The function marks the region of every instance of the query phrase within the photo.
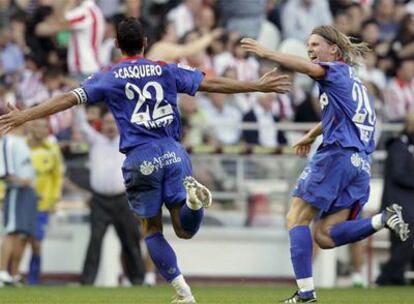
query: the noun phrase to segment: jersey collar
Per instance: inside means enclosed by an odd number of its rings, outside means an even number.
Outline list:
[[[130,56],[121,58],[119,62],[130,61],[135,60],[144,59],[144,56],[140,55],[135,55],[137,56]]]

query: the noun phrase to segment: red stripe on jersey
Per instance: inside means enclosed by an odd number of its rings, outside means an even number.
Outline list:
[[[72,34],[72,39],[74,47],[75,67],[77,73],[80,73],[81,69],[80,68],[80,60],[79,47],[77,38],[75,34]]]
[[[99,56],[98,52],[98,48],[97,44],[98,44],[97,38],[98,39],[97,34],[98,22],[96,14],[92,8],[89,8],[89,11],[92,17],[93,22],[92,23],[92,39],[91,39],[93,51],[95,56],[95,59],[99,67],[103,66],[101,65]]]
[[[349,219],[350,220],[355,220],[359,214],[360,212],[361,206],[358,200],[354,205],[352,209],[351,208],[351,213]]]
[[[84,21],[86,17],[87,16],[83,15],[78,17],[77,17],[69,20],[70,25],[75,25],[77,23]]]

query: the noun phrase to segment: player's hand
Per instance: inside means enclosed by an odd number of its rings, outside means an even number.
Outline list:
[[[242,48],[249,52],[251,52],[255,54],[260,57],[265,57],[265,56],[268,51],[266,48],[261,45],[255,40],[251,38],[244,38],[241,40],[241,44]]]
[[[258,81],[258,86],[259,90],[258,91],[264,92],[268,92],[285,93],[289,92],[291,87],[290,77],[287,75],[278,75],[277,70],[275,67],[274,69],[268,72],[261,77]]]
[[[4,135],[10,131],[11,130],[21,125],[26,121],[24,112],[20,110],[15,106],[9,103],[7,103],[7,107],[8,113],[1,116],[0,117],[0,135]]]
[[[302,157],[307,157],[310,151],[312,143],[314,142],[316,138],[314,138],[306,134],[304,137],[295,144],[293,145],[293,149],[294,149],[296,154]]]

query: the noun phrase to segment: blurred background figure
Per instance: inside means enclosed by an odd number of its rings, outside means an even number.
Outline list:
[[[318,26],[332,24],[333,19],[326,0],[291,0],[286,2],[282,16],[282,20],[283,34],[285,38],[294,38],[301,41],[306,41],[312,29]]]
[[[387,114],[388,121],[401,122],[404,120],[406,113],[414,111],[414,58],[398,61],[396,68],[396,75],[389,83],[385,92],[385,111]]]
[[[406,219],[410,224],[410,230],[413,231],[414,227],[414,204],[413,200],[414,196],[414,113],[412,112],[405,117],[405,127],[403,133],[398,137],[390,139],[387,144],[387,148],[388,156],[385,165],[385,182],[381,208],[384,209],[394,202],[398,202],[402,206],[405,211],[404,215]],[[390,237],[391,243],[390,252],[390,256],[387,262],[383,267],[380,275],[375,282],[379,285],[405,285],[407,282],[405,278],[405,273],[414,259],[414,238],[412,233],[410,237],[406,242],[402,242],[393,236]]]
[[[104,35],[105,27],[105,20],[100,8],[96,4],[94,0],[74,0],[68,1],[54,2],[53,12],[47,19],[36,26],[36,35],[43,37],[47,37],[55,35],[61,31],[71,31],[71,38],[68,45],[67,60],[68,68],[71,75],[78,80],[82,80],[91,74],[96,72],[102,67],[100,51]]]
[[[32,252],[27,280],[27,284],[36,285],[40,283],[42,248],[42,242],[44,239],[50,215],[54,211],[55,205],[61,197],[64,165],[61,153],[59,147],[53,138],[49,138],[48,120],[44,119],[40,119],[30,123],[30,127],[28,130],[28,143],[31,150],[31,156],[33,165],[36,175],[36,181],[35,185],[36,193],[39,199],[37,210],[38,210],[36,228],[34,235],[30,239],[30,243]]]
[[[20,263],[25,246],[29,237],[34,236],[36,230],[37,208],[38,198],[34,190],[35,180],[35,172],[32,164],[29,146],[27,144],[24,135],[24,127],[19,127],[7,135],[1,138],[1,148],[0,167],[1,177],[5,179],[6,185],[6,191],[3,210],[4,220],[4,229],[6,234],[3,238],[1,247],[0,270],[0,285],[14,285],[22,282],[22,278],[19,272]]]
[[[119,152],[119,134],[111,113],[107,112],[102,115],[101,133],[89,125],[84,111],[80,108],[77,118],[77,125],[85,137],[90,147],[89,159],[90,163],[90,185],[92,192],[92,197],[90,201],[90,221],[91,233],[80,283],[84,285],[93,285],[98,272],[103,238],[109,225],[113,224],[121,243],[123,259],[123,265],[127,266],[125,272],[131,284],[136,285],[142,284],[144,276],[144,268],[141,254],[140,243],[139,224],[133,217],[132,213],[129,209],[124,187],[121,169],[125,156]]]

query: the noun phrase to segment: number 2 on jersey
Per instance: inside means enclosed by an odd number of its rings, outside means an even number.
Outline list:
[[[370,139],[375,126],[376,118],[375,112],[372,107],[370,101],[367,91],[366,87],[361,83],[355,81],[352,88],[352,96],[353,100],[357,102],[357,108],[352,120],[359,129],[360,131],[360,138],[367,143]]]
[[[137,102],[132,114],[130,121],[139,125],[142,125],[148,129],[164,127],[168,126],[174,119],[172,106],[167,102],[164,99],[164,91],[161,85],[155,81],[150,81],[144,86],[142,90],[135,84],[128,82],[125,86],[125,92],[126,96],[129,100],[133,100],[137,97]],[[149,102],[155,99],[155,104],[152,112]],[[149,89],[153,87],[155,95],[154,99]],[[165,105],[161,105],[163,101],[164,101]]]

